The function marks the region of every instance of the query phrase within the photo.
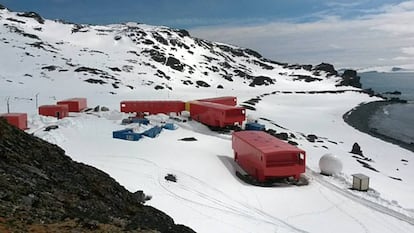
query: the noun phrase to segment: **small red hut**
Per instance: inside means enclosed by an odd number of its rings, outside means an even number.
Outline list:
[[[72,99],[68,99],[60,101],[57,102],[58,105],[68,105],[68,108],[69,112],[80,112],[85,109],[87,108],[87,99],[85,98],[70,98]]]
[[[5,114],[0,114],[0,117],[5,118],[9,124],[10,124],[22,130],[28,129],[27,128],[27,114],[25,113],[7,113]]]
[[[69,110],[69,109],[68,105],[43,105],[39,107],[39,114],[45,116],[49,116],[56,117],[59,119],[61,119],[68,116]]]

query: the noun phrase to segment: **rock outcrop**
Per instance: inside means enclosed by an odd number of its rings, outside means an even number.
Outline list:
[[[0,118],[0,232],[153,232],[195,232],[187,227],[175,224],[172,218],[160,211],[144,204],[146,198],[142,191],[132,193],[128,191],[107,174],[90,166],[72,161],[62,149],[24,132],[8,124],[5,120]]]

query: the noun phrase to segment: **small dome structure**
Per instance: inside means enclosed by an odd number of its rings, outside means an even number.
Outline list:
[[[342,163],[338,157],[331,154],[326,154],[322,156],[319,161],[319,166],[322,174],[331,176],[332,175],[339,174],[342,170],[343,166]]]

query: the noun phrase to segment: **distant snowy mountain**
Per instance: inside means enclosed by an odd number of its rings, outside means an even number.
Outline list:
[[[337,232],[414,232],[414,153],[361,132],[345,123],[342,116],[361,104],[382,99],[367,94],[358,87],[359,79],[355,71],[346,71],[340,76],[333,66],[323,63],[316,66],[278,63],[267,59],[252,50],[191,37],[186,31],[134,23],[101,26],[74,24],[44,19],[35,13],[17,13],[0,8],[0,112],[6,112],[6,100],[12,112],[29,112],[29,133],[62,147],[73,160],[93,166],[106,172],[131,192],[142,190],[154,197],[146,203],[168,213],[178,224],[184,224],[199,232],[332,232],[332,225]],[[245,105],[248,119],[257,121],[273,132],[296,144],[306,152],[306,176],[310,185],[299,187],[277,187],[267,188],[248,185],[236,177],[230,135],[218,133],[195,121],[177,121],[161,114],[148,116],[150,126],[130,125],[136,130],[145,130],[149,127],[171,121],[178,127],[175,131],[163,131],[159,137],[132,142],[112,138],[112,131],[127,127],[120,122],[128,115],[119,112],[119,101],[130,99],[168,99],[189,100],[230,95],[236,96],[240,105]],[[54,103],[58,100],[69,97],[87,97],[89,107],[103,105],[109,108],[109,112],[81,113],[59,120],[37,114],[37,105]],[[343,164],[343,172],[331,177],[320,176],[319,159],[327,153],[335,155]],[[350,189],[354,173],[362,173],[370,177],[370,191],[361,193]],[[165,181],[164,176],[171,173],[177,176],[177,183]],[[362,150],[357,154],[350,153],[356,141]],[[42,131],[48,125],[58,125],[56,130]],[[190,142],[180,140],[183,138],[195,138]]]
[[[187,31],[134,23],[102,26],[76,24],[47,20],[35,13],[15,13],[4,9],[0,11],[0,46],[2,53],[0,60],[1,67],[0,82],[17,85],[21,88],[29,86],[35,89],[36,85],[50,88],[49,96],[69,95],[73,90],[55,90],[70,83],[76,83],[85,92],[98,89],[102,93],[115,94],[123,92],[134,92],[138,89],[170,90],[185,89],[206,88],[230,90],[237,86],[243,85],[252,87],[287,84],[295,82],[316,82],[328,83],[332,86],[340,82],[340,78],[334,75],[336,71],[326,66],[294,65],[280,63],[269,60],[252,50],[208,41],[191,37]]]

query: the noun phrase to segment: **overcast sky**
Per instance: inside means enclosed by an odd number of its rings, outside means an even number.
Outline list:
[[[36,11],[46,18],[53,19],[62,19],[76,23],[107,24],[131,21],[187,29],[193,36],[254,49],[266,57],[280,62],[317,64],[321,62],[333,63],[337,68],[353,68],[383,66],[414,66],[414,1],[390,0],[272,0],[109,0],[0,0],[0,3],[15,11]]]

